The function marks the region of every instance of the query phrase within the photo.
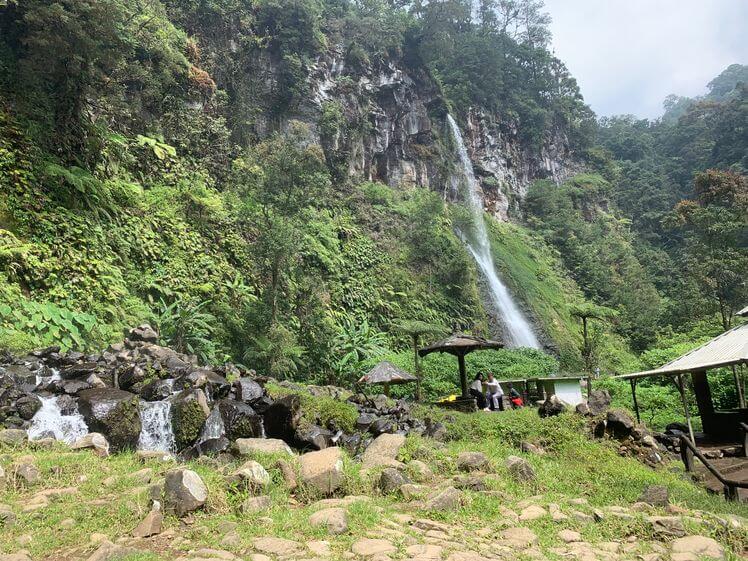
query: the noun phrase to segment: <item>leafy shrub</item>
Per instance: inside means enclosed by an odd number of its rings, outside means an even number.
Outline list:
[[[18,297],[12,304],[0,303],[0,324],[5,332],[0,344],[0,348],[6,346],[10,350],[27,350],[31,347],[58,345],[64,350],[76,349],[85,350],[97,339],[97,318],[89,314],[68,309],[49,302],[38,302]]]

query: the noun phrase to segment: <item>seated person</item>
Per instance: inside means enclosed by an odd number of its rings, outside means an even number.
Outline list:
[[[493,374],[489,373],[486,383],[487,391],[486,398],[487,398],[490,410],[497,410],[504,411],[504,406],[503,399],[504,393],[499,383],[495,378]]]
[[[486,399],[483,392],[483,374],[479,372],[475,377],[469,388],[469,394],[476,398],[476,403],[479,409],[485,409],[487,405]]]
[[[523,406],[524,404],[521,394],[515,389],[511,383],[508,384],[509,397],[513,408],[518,408]]]

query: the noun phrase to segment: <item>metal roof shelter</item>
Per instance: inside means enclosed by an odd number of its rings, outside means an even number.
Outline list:
[[[461,384],[462,396],[463,399],[471,399],[468,392],[468,388],[465,361],[465,355],[475,351],[481,350],[498,349],[503,348],[503,343],[496,341],[484,339],[479,337],[458,333],[450,336],[445,339],[421,349],[417,352],[422,358],[434,352],[446,353],[451,354],[457,357]]]
[[[616,377],[629,380],[631,384],[635,410],[639,419],[639,412],[636,397],[636,385],[638,380],[648,377],[666,376],[675,377],[682,400],[691,438],[694,442],[694,436],[686,400],[683,374],[691,374],[698,407],[702,420],[704,431],[718,437],[725,436],[733,431],[739,423],[748,420],[748,411],[746,407],[742,383],[736,368],[748,364],[748,323],[736,327],[716,337],[703,345],[656,369]],[[732,367],[736,384],[739,403],[739,411],[715,411],[705,371],[724,367]],[[728,426],[731,421],[735,426]]]
[[[400,368],[388,361],[382,361],[376,365],[367,373],[360,378],[358,382],[370,385],[379,384],[383,384],[385,395],[389,395],[389,386],[392,384],[403,384],[417,381],[417,377]]]
[[[748,317],[748,306],[746,306],[746,307],[739,311],[736,315],[743,317]]]

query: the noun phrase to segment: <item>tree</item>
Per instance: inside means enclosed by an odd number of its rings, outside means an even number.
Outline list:
[[[711,169],[695,176],[694,185],[695,199],[682,201],[675,208],[674,224],[682,229],[686,238],[686,250],[685,261],[688,272],[696,279],[703,292],[716,306],[720,314],[723,328],[728,329],[731,325],[735,312],[748,302],[748,287],[744,276],[748,268],[748,182],[745,176],[727,171]]]
[[[414,360],[415,372],[417,379],[416,398],[419,402],[422,398],[422,376],[420,360],[418,349],[421,343],[421,338],[425,335],[429,335],[440,336],[445,334],[446,330],[441,326],[417,320],[405,320],[394,325],[397,330],[410,337],[414,354]]]
[[[617,312],[613,309],[588,303],[570,306],[570,311],[571,315],[580,319],[582,323],[583,346],[581,351],[584,362],[585,370],[591,373],[594,366],[594,359],[597,341],[591,337],[590,328],[590,320],[596,320],[603,321],[617,316]]]

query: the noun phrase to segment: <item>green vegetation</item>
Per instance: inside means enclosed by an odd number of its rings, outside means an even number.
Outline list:
[[[549,19],[540,1],[353,2],[348,0],[73,1],[31,0],[0,5],[0,349],[18,352],[54,344],[86,351],[119,340],[124,329],[146,321],[159,327],[163,342],[212,364],[232,360],[277,378],[349,385],[372,362],[388,356],[409,369],[417,366],[408,355],[415,341],[402,322],[419,322],[440,331],[463,330],[491,334],[472,260],[453,230],[465,213],[440,195],[454,166],[451,142],[437,125],[448,111],[464,122],[478,114],[497,116],[523,154],[538,156],[544,139],[568,138],[568,149],[587,169],[560,186],[539,180],[530,189],[512,225],[489,219],[495,261],[555,357],[515,351],[487,365],[503,378],[595,369],[616,373],[637,369],[665,336],[688,332],[700,321],[733,325],[735,311],[748,300],[745,282],[746,149],[740,126],[745,117],[745,67],[733,65],[709,85],[710,93],[702,99],[668,99],[666,117],[656,124],[627,117],[603,119],[597,128],[573,78],[549,49]],[[422,158],[431,189],[373,182],[390,157],[360,164],[374,128],[372,99],[360,85],[389,68],[405,69],[427,102],[432,129],[419,133],[401,159]],[[424,363],[424,395],[431,399],[455,391],[449,368]],[[316,115],[309,111],[310,84],[322,60],[337,63]],[[591,306],[613,310],[596,319],[576,313]]]
[[[651,469],[633,459],[619,456],[615,443],[591,440],[585,435],[582,418],[568,415],[540,420],[531,408],[498,415],[478,414],[448,414],[433,409],[427,412],[431,417],[449,418],[449,440],[444,446],[419,437],[409,437],[398,458],[403,461],[422,460],[436,473],[432,485],[458,474],[455,458],[462,451],[481,451],[489,457],[487,484],[490,493],[465,490],[465,504],[451,512],[414,511],[417,516],[441,520],[460,527],[464,536],[487,525],[487,521],[504,519],[503,507],[515,508],[530,496],[544,505],[556,503],[567,512],[574,510],[590,514],[595,509],[633,504],[646,485],[659,484],[668,487],[672,503],[681,508],[705,510],[706,525],[686,520],[688,530],[716,538],[733,553],[742,551],[748,540],[745,529],[719,523],[717,517],[748,516],[745,505],[723,501],[688,481],[680,469]],[[25,547],[34,558],[50,558],[75,548],[85,552],[95,549],[88,536],[98,532],[113,542],[129,533],[148,512],[148,489],[141,469],[150,468],[152,481],[158,482],[172,465],[155,461],[143,463],[129,452],[102,459],[87,450],[75,452],[61,447],[35,449],[6,447],[1,448],[3,467],[30,453],[41,474],[41,482],[31,486],[11,485],[0,491],[0,503],[10,505],[18,516],[17,524],[5,528],[0,537],[0,553],[17,551],[17,538],[28,533],[34,538]],[[179,557],[185,550],[210,547],[238,553],[248,548],[256,536],[272,536],[298,541],[329,540],[334,555],[340,555],[356,541],[403,509],[400,495],[382,496],[374,487],[380,470],[361,471],[359,462],[344,459],[345,482],[339,496],[369,494],[371,501],[348,505],[349,531],[342,536],[332,536],[308,523],[308,516],[320,507],[312,504],[319,496],[305,486],[293,492],[287,487],[277,463],[280,458],[295,463],[285,455],[258,454],[252,458],[267,468],[272,481],[263,492],[270,497],[270,507],[259,512],[241,513],[240,505],[253,491],[227,485],[225,477],[245,459],[219,463],[209,459],[188,462],[186,467],[197,472],[210,490],[205,510],[196,512],[187,526],[171,515],[165,518],[165,528],[175,533],[179,539],[144,541],[146,549],[152,542],[154,553],[138,553],[131,560],[150,561]],[[608,515],[600,522],[571,519],[557,524],[548,517],[521,523],[537,533],[542,548],[555,547],[559,528],[568,528],[581,532],[584,540],[594,544],[633,535],[643,541],[654,538],[642,512],[628,520]],[[509,454],[525,457],[537,475],[535,482],[523,483],[511,478],[504,465]],[[75,494],[59,494],[45,507],[29,513],[21,512],[31,496],[43,489],[77,487]],[[547,453],[542,456],[522,454],[518,447],[522,440],[545,446]],[[228,523],[236,522],[237,542],[223,542]],[[590,504],[571,504],[571,499],[586,499]],[[60,523],[71,519],[76,522],[61,529]]]

